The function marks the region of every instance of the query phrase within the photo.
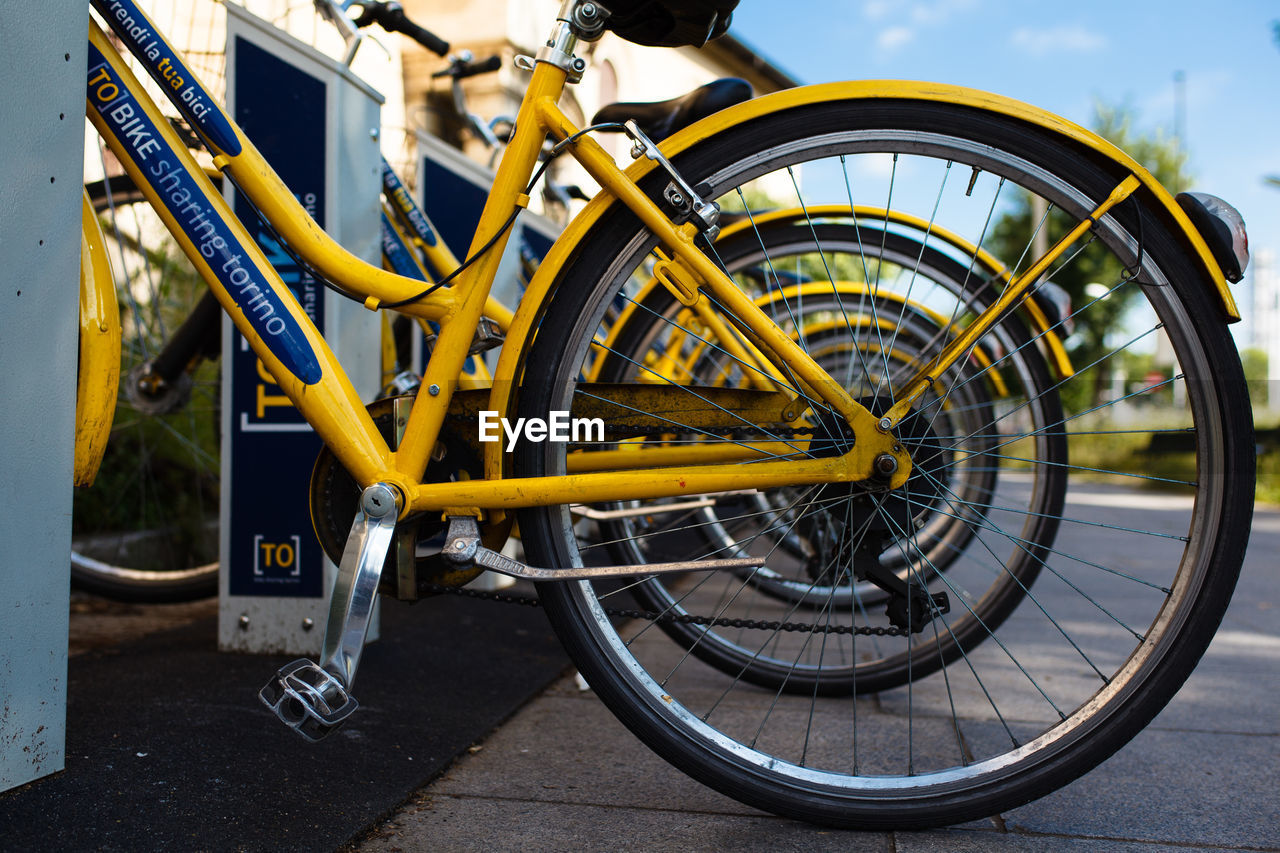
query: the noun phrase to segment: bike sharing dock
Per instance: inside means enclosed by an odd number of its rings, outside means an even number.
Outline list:
[[[369,704],[366,719],[391,739],[370,753],[358,727],[322,755],[283,735],[256,699],[237,679],[259,680],[282,663],[268,653],[315,654],[324,629],[326,568],[305,515],[305,482],[318,445],[296,413],[277,405],[253,359],[234,339],[226,341],[224,456],[234,459],[223,494],[224,567],[219,601],[154,608],[67,596],[69,487],[6,492],[4,576],[16,607],[6,615],[0,763],[0,846],[6,849],[295,848],[328,849],[363,831],[565,669],[565,660],[540,614],[531,610],[494,626],[474,602],[442,602],[388,612],[403,660],[382,674],[389,687],[403,680],[394,670],[415,671],[413,687]],[[4,256],[7,268],[27,284],[5,297],[4,361],[20,374],[34,369],[63,388],[75,386],[75,290],[58,285],[76,279],[74,253],[58,253],[57,264],[30,250],[69,245],[81,161],[85,7],[67,1],[32,9],[13,23],[25,48],[4,76],[18,94],[6,102]],[[288,150],[286,177],[312,212],[350,248],[378,260],[379,97],[342,67],[281,39],[237,8],[231,11],[231,104],[261,144]],[[7,409],[4,432],[14,444],[4,463],[7,483],[69,483],[72,398],[59,395]],[[356,306],[338,304],[296,265],[282,271],[369,396],[378,392],[378,318]],[[259,74],[288,77],[295,104],[326,109],[264,111],[254,99]],[[441,649],[435,674],[414,659],[430,648]],[[265,232],[255,236],[285,266],[292,262]],[[450,708],[425,725],[420,710],[439,702]],[[301,528],[278,513],[282,505],[302,509]],[[17,65],[46,76],[51,85],[34,87]],[[74,612],[76,642],[68,647],[68,612]],[[286,482],[303,485],[297,495],[281,495]],[[311,813],[317,803],[342,826]],[[63,101],[46,102],[49,91],[69,93]]]

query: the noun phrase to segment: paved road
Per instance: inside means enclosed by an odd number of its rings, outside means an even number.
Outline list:
[[[984,821],[932,832],[858,833],[823,830],[754,811],[698,785],[653,756],[588,693],[567,678],[554,685],[356,846],[362,851],[437,849],[605,850],[736,849],[879,851],[1043,851],[1280,850],[1280,570],[1280,510],[1258,510],[1246,565],[1231,608],[1208,653],[1178,696],[1135,741],[1086,777],[1038,801]],[[1083,518],[1123,518],[1126,525],[1157,530],[1185,503],[1178,497],[1143,494],[1141,502],[1108,486],[1074,491],[1068,514]],[[1108,548],[1096,529],[1063,534],[1085,548]],[[1125,563],[1140,567],[1152,554],[1120,554]]]

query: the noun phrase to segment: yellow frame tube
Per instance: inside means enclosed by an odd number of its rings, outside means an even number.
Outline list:
[[[785,387],[790,387],[782,373],[751,341],[742,336],[735,330],[703,299],[699,299],[692,308],[699,319],[732,357],[748,367],[755,367],[755,370],[744,370],[744,374],[752,386],[765,391],[774,390],[775,385],[771,378]]]
[[[626,205],[674,256],[678,257],[720,301],[731,315],[739,319],[758,336],[768,351],[763,353],[785,363],[797,379],[811,388],[852,426],[856,434],[871,436],[876,420],[819,366],[707,257],[693,243],[698,231],[690,224],[675,226],[629,177],[622,172],[599,144],[589,137],[578,137],[570,148],[574,157],[603,188]],[[539,119],[556,140],[564,140],[578,131],[550,98],[539,98],[536,103]],[[887,452],[899,457],[899,466],[910,464],[905,452],[891,450],[895,443],[890,436],[881,442],[875,440],[860,442],[854,452],[869,466],[872,456]]]
[[[398,468],[419,480],[425,471],[447,411],[448,402],[464,363],[477,325],[489,300],[489,294],[509,233],[500,231],[512,213],[526,202],[525,189],[536,167],[547,132],[539,123],[533,105],[543,98],[559,97],[566,82],[566,72],[548,63],[540,62],[536,66],[516,120],[516,130],[502,158],[468,253],[471,257],[492,240],[496,241],[474,264],[459,275],[455,287],[461,298],[453,313],[442,321],[440,334],[423,378],[422,387],[440,403],[423,407],[424,396],[421,392],[410,413],[404,436],[396,455]]]
[[[418,499],[422,510],[448,507],[475,507],[485,509],[509,509],[558,504],[651,499],[729,491],[745,488],[764,488],[857,481],[870,475],[855,469],[851,453],[844,456],[802,460],[676,467],[648,468],[638,471],[619,471],[499,480],[468,480],[455,482],[423,484]]]
[[[459,276],[457,291],[463,295],[455,313],[446,318],[422,383],[429,396],[418,395],[396,456],[396,468],[412,475],[424,470],[441,427],[475,327],[482,314],[506,237],[500,230],[513,209],[524,202],[524,191],[547,133],[562,140],[578,131],[554,104],[565,84],[565,72],[547,63],[538,63],[516,120],[517,129],[500,166],[469,252],[471,256],[492,239],[495,245]],[[732,454],[736,464],[703,465],[693,470],[664,468],[630,472],[629,492],[622,494],[614,474],[599,473],[535,479],[472,480],[454,483],[422,483],[410,497],[410,508],[421,511],[470,506],[486,509],[561,503],[593,494],[623,500],[729,490],[740,486],[739,451]],[[855,401],[815,363],[700,252],[693,247],[691,229],[675,227],[621,171],[597,143],[582,137],[570,149],[575,159],[651,226],[670,249],[776,352],[793,367],[804,382],[825,388],[827,401],[848,411],[847,417],[861,419],[864,429],[874,422],[869,413]],[[858,444],[840,463],[853,470],[852,480],[871,477],[873,456],[888,452],[900,458],[895,480],[904,480],[910,471],[910,459],[891,437],[877,435]],[[773,465],[777,484],[828,481],[827,459],[753,464],[751,476],[768,476],[760,465]],[[639,453],[657,459],[670,448],[628,450],[629,462]],[[806,359],[809,365],[792,363],[792,359]]]
[[[578,131],[554,104],[565,84],[565,72],[547,63],[538,63],[516,119],[517,130],[502,160],[469,252],[471,256],[493,238],[496,244],[459,276],[458,290],[463,296],[455,314],[446,318],[422,384],[428,396],[418,395],[396,457],[399,470],[414,473],[425,467],[447,411],[447,403],[456,384],[476,322],[480,319],[507,235],[498,233],[514,208],[523,205],[525,188],[547,134],[562,140]],[[685,468],[651,468],[641,471],[576,474],[559,477],[472,480],[449,483],[422,483],[411,496],[410,507],[416,511],[463,507],[502,509],[589,500],[628,500],[730,490],[741,487],[741,457],[747,449],[735,447],[724,452],[733,462]],[[711,289],[728,302],[736,293],[756,315],[746,320],[772,347],[778,342],[802,358],[804,352],[693,246],[689,228],[677,229],[624,174],[595,141],[583,136],[569,150],[582,165],[666,239],[668,247],[704,281],[711,277]],[[750,467],[750,476],[770,485],[830,482],[833,468],[842,470],[841,480],[871,477],[873,453],[892,453],[900,458],[895,481],[904,481],[911,468],[908,456],[890,437],[876,435],[833,463],[830,459],[756,463]],[[810,360],[808,378],[843,397],[852,414],[861,413],[865,427],[872,417]],[[664,458],[678,458],[673,448],[638,448],[626,451],[629,464],[641,454],[647,467]]]
[[[713,444],[708,437],[708,442],[689,445],[648,447],[643,443],[625,444],[619,449],[565,454],[567,472],[571,474],[599,471],[686,465],[706,466],[711,463],[744,462],[767,454],[774,457],[803,454],[806,450],[809,440],[797,440],[791,443],[773,440],[749,440]]]
[[[943,373],[967,352],[1022,296],[1048,269],[1050,265],[1112,208],[1131,195],[1140,185],[1138,177],[1130,175],[1121,182],[1101,204],[1052,247],[1024,273],[1009,282],[1001,296],[945,347],[939,355],[906,384],[897,401],[886,414],[881,423],[882,427],[888,429],[896,425],[909,410],[913,402]]]
[[[187,172],[201,195],[200,201],[227,227],[245,253],[245,263],[252,265],[294,319],[323,371],[320,380],[309,386],[296,377],[273,354],[197,248],[103,116],[86,100],[88,117],[167,228],[192,264],[286,395],[359,482],[387,481],[402,487],[403,479],[390,468],[391,454],[341,366],[288,287],[282,281],[230,207],[139,83],[105,34],[94,21],[89,29],[90,44],[103,56],[116,80],[131,94],[164,141],[167,153],[178,161],[177,169]]]
[[[348,252],[319,227],[237,125],[229,122],[241,146],[241,152],[234,156],[215,151],[214,165],[228,175],[239,189],[247,195],[290,247],[301,256],[325,279],[341,283],[358,282],[366,307],[375,311],[383,302],[395,302],[412,297],[423,289],[422,284],[369,264]],[[452,288],[442,288],[423,298],[397,309],[400,313],[440,320],[456,310],[456,298]]]

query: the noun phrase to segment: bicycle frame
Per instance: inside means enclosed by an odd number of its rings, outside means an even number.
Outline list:
[[[506,236],[502,228],[512,213],[529,202],[525,192],[546,136],[563,141],[579,131],[555,105],[567,81],[567,71],[549,62],[538,62],[471,246],[471,255],[493,242],[452,285],[397,309],[439,323],[442,328],[403,436],[395,451],[387,446],[327,345],[164,119],[98,25],[90,27],[89,117],[282,389],[361,486],[387,482],[401,492],[401,514],[431,510],[455,513],[603,499],[637,499],[731,490],[740,487],[743,470],[737,463],[755,454],[743,448],[741,458],[693,467],[662,467],[665,460],[688,464],[681,455],[650,447],[624,455],[632,471],[573,474],[529,480],[493,479],[447,483],[421,483],[478,321],[482,316]],[[368,309],[411,298],[422,285],[357,260],[322,233],[244,135],[221,110],[150,21],[130,0],[94,0],[94,4],[211,146],[215,162],[307,263],[343,289],[363,295]],[[770,359],[784,364],[855,426],[858,447],[844,458],[758,463],[751,466],[752,482],[760,487],[866,479],[874,456],[893,452],[893,436],[875,431],[875,420],[693,246],[694,226],[675,226],[593,140],[583,137],[567,148],[591,175],[640,217],[692,279],[685,287],[705,286],[746,322],[771,350]],[[495,374],[495,390],[518,379],[515,369]],[[561,21],[562,43],[570,54],[574,38]],[[895,479],[904,480],[911,465],[899,449],[902,464]]]
[[[384,229],[389,229],[404,252],[402,260],[412,268],[401,272],[396,269],[393,261],[391,270],[403,276],[431,283],[461,267],[461,262],[438,235],[423,211],[418,207],[394,170],[384,159],[382,165],[383,192],[386,199],[384,206]],[[509,327],[514,315],[508,307],[496,299],[490,298],[485,305],[484,316],[493,321],[504,331]],[[423,255],[432,269],[428,271],[418,253],[409,250],[411,246]]]
[[[852,449],[842,457],[752,463],[751,484],[757,488],[869,479],[875,459],[889,454],[898,462],[888,487],[899,487],[910,474],[911,462],[890,431],[898,416],[880,422],[846,392],[694,245],[695,226],[675,224],[636,185],[654,163],[636,163],[624,173],[598,144],[578,130],[556,105],[568,78],[565,63],[538,60],[468,255],[479,255],[454,283],[395,310],[437,322],[442,328],[403,436],[394,450],[383,440],[350,383],[315,328],[95,23],[90,29],[89,116],[281,388],[362,487],[384,482],[399,491],[400,513],[442,511],[451,514],[586,501],[642,499],[727,491],[742,487],[742,462],[756,457],[747,447],[709,464],[690,465],[680,448],[639,447],[618,456],[631,470],[524,479],[505,478],[503,454],[495,444],[485,449],[485,479],[447,483],[422,483],[476,326],[483,314],[506,238],[504,223],[529,201],[525,191],[547,136],[561,142],[603,189],[545,259],[511,323],[511,331],[495,371],[489,408],[508,413],[524,355],[545,301],[574,244],[610,204],[623,203],[653,232],[669,257],[667,286],[687,304],[697,305],[706,289],[754,334],[763,363],[793,377],[847,421],[855,434]],[[325,278],[361,298],[370,310],[414,297],[422,284],[366,264],[346,252],[323,233],[233,122],[226,116],[132,0],[93,0],[93,5],[159,82],[214,152],[214,165],[229,176],[297,254]],[[870,83],[812,87],[742,105],[690,128],[663,146],[668,156],[745,118],[824,97],[849,97],[850,87],[917,98],[978,102],[975,93],[949,87]],[[971,326],[971,334],[907,384],[908,389],[925,388],[1016,300],[1071,242],[1064,240],[1006,288],[1005,298]],[[1130,175],[1090,217],[1095,220],[1142,185],[1154,191],[1180,223],[1186,219],[1145,170],[1094,136],[1018,104],[1035,121],[1077,137],[1129,167]],[[576,40],[567,22],[559,20],[549,49],[552,56],[570,57]],[[1208,268],[1214,269],[1205,246],[1188,222],[1182,230]],[[982,106],[1012,112],[1014,103],[982,96]],[[779,409],[795,407],[792,388]],[[1235,314],[1223,284],[1224,309]]]

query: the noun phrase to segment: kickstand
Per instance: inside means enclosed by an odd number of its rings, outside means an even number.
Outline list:
[[[386,484],[376,484],[364,490],[343,554],[333,591],[319,665],[307,659],[297,660],[280,669],[259,694],[262,701],[284,722],[308,740],[318,741],[342,724],[359,706],[349,692],[353,684],[369,626],[386,555],[393,540],[397,517],[396,493]]]

